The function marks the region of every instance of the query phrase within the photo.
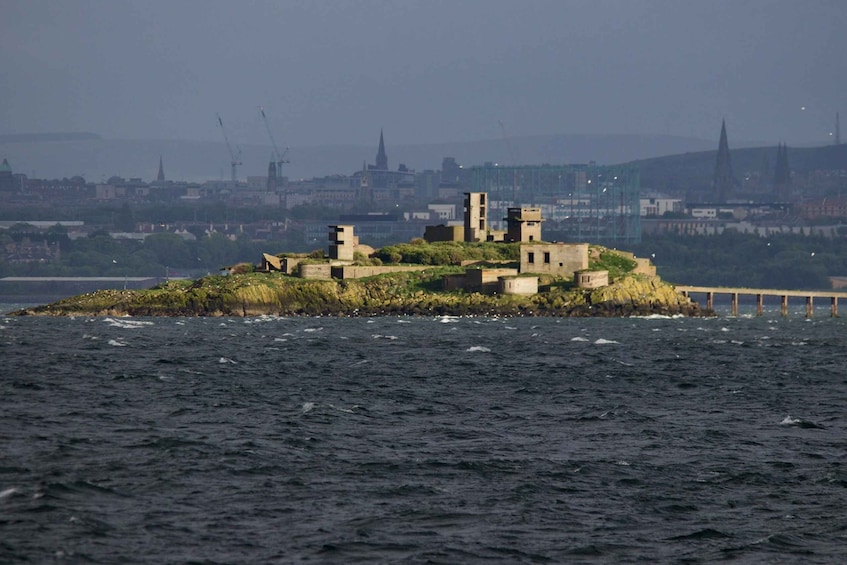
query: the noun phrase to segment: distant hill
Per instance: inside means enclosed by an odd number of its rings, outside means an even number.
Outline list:
[[[414,170],[440,169],[443,158],[449,156],[466,166],[480,165],[488,161],[503,164],[570,164],[594,162],[601,164],[632,164],[640,167],[642,188],[669,192],[704,191],[710,190],[718,141],[665,135],[610,135],[565,134],[532,136],[437,144],[392,145],[386,137],[389,166],[394,170],[401,163]],[[0,135],[0,159],[7,158],[13,170],[36,178],[60,178],[80,175],[92,182],[100,182],[114,175],[151,181],[156,177],[160,155],[163,160],[166,177],[170,180],[200,181],[230,178],[230,155],[222,142],[175,140],[109,140],[92,133],[55,133]],[[374,163],[377,142],[371,146],[337,145],[291,148],[283,174],[293,179],[338,174],[349,174],[361,169],[363,162]],[[815,169],[847,169],[847,145],[789,149],[789,162],[793,171],[802,173]],[[776,161],[776,146],[762,147],[736,142],[730,153],[736,175],[765,170],[771,175]],[[269,145],[244,145],[238,177],[265,176],[272,149]]]
[[[81,132],[73,132],[63,133],[51,133],[39,134],[35,133],[13,134],[0,134],[0,144],[11,143],[38,142],[65,141],[73,141],[97,139],[102,139],[99,135],[93,133]]]
[[[716,149],[710,151],[692,152],[638,160],[628,163],[639,167],[642,189],[655,190],[670,193],[682,193],[688,191],[703,192],[711,189],[717,153]],[[788,159],[791,170],[796,173],[803,174],[815,170],[847,170],[847,144],[816,147],[788,148]],[[776,146],[733,149],[730,152],[734,173],[739,178],[749,172],[760,172],[768,179],[773,176],[777,150]]]
[[[148,181],[155,178],[158,168],[159,156],[163,157],[165,176],[171,180],[202,181],[230,177],[230,156],[223,142],[172,140],[114,140],[87,133],[74,134],[21,134],[0,136],[0,158],[7,158],[13,171],[39,178],[60,178],[80,175],[93,182],[99,182],[115,175]],[[594,162],[601,164],[611,164],[685,152],[702,152],[717,146],[717,141],[664,135],[579,135],[573,134],[517,137],[457,143],[394,145],[386,136],[386,146],[390,167],[395,170],[401,162],[414,170],[440,169],[443,158],[449,156],[466,166],[480,165],[487,161],[508,164],[566,164]],[[287,155],[290,160],[283,173],[291,178],[306,178],[336,174],[348,174],[361,169],[363,162],[374,163],[377,148],[376,137],[372,146],[330,145],[315,147],[292,147]],[[271,153],[270,145],[243,145],[239,179],[266,175]]]

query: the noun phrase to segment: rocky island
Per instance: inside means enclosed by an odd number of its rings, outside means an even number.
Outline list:
[[[145,290],[102,290],[11,313],[17,315],[75,316],[79,315],[140,316],[334,316],[437,315],[603,317],[663,315],[708,316],[695,302],[655,275],[655,268],[623,252],[585,244],[565,248],[562,244],[428,242],[418,240],[365,253],[359,250],[349,262],[316,255],[265,255],[261,265],[242,264],[230,268],[227,273],[193,280],[173,280]],[[544,271],[543,264],[558,252],[574,253],[585,255],[581,268],[567,276]],[[529,266],[535,261],[541,263],[534,274]]]

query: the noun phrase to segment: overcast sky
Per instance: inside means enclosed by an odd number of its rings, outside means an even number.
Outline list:
[[[298,1],[142,0],[4,0],[0,22],[0,133],[93,132],[112,139],[171,139],[222,140],[215,116],[219,112],[234,144],[269,142],[257,108],[264,105],[279,145],[373,144],[384,127],[387,143],[432,143],[498,138],[505,135],[643,133],[716,139],[724,117],[732,139],[795,144],[831,140],[837,110],[847,119],[847,0],[400,0]]]

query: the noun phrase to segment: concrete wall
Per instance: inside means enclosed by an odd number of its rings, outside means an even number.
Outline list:
[[[282,272],[289,275],[296,275],[299,271],[298,266],[301,261],[305,259],[305,257],[282,257]]]
[[[259,266],[259,270],[268,272],[273,271],[282,271],[283,266],[280,258],[273,255],[267,253],[263,253],[261,265]]]
[[[299,276],[303,278],[312,279],[328,279],[332,278],[331,271],[331,265],[328,263],[323,263],[319,264],[299,264]]]
[[[655,265],[652,265],[650,260],[646,258],[636,258],[635,260],[637,265],[633,272],[633,273],[638,274],[642,274],[652,276],[656,276],[657,273]]]
[[[517,269],[509,268],[489,269],[468,269],[466,272],[466,290],[473,292],[493,293],[498,291],[498,279],[503,276],[514,276],[518,274]]]
[[[484,192],[470,192],[465,194],[464,205],[464,234],[466,242],[477,242],[486,241],[488,226],[488,194]]]
[[[460,290],[466,288],[466,274],[450,274],[448,275],[444,275],[442,279],[443,285],[443,289],[447,291],[451,291]]]
[[[556,243],[545,243],[541,244],[525,244],[521,246],[520,273],[550,274],[570,277],[576,271],[588,269],[589,244],[585,243],[574,244]]]
[[[514,207],[507,210],[507,234],[505,240],[513,242],[521,242],[542,241],[541,234],[542,213],[540,207]]]
[[[351,279],[360,278],[395,272],[420,271],[433,267],[425,265],[399,266],[364,266],[342,265],[338,265],[331,268],[331,274],[332,278],[341,279]]]
[[[598,288],[609,285],[609,275],[608,271],[604,270],[602,271],[578,271],[574,273],[574,280],[578,288],[587,288],[589,289]]]
[[[532,295],[538,293],[538,277],[532,276],[505,276],[499,278],[498,283],[500,294],[523,295]]]

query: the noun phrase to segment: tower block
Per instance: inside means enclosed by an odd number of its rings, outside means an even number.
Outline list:
[[[488,209],[487,200],[487,193],[483,192],[471,192],[465,193],[464,208],[464,224],[465,236],[464,240],[467,242],[482,242],[486,241],[488,230],[487,213]]]

